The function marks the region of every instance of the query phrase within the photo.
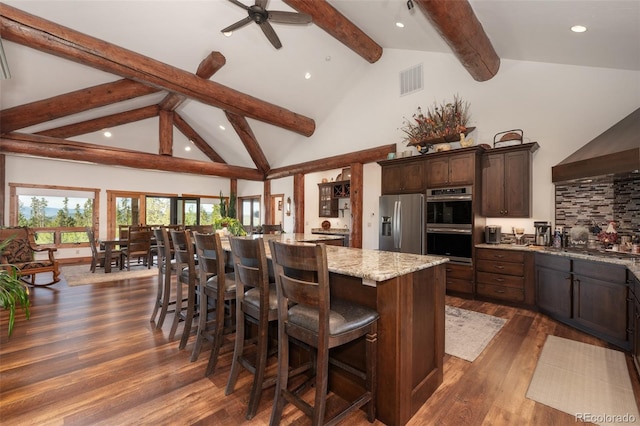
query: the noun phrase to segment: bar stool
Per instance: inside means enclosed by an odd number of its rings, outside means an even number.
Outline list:
[[[173,243],[177,278],[175,314],[171,329],[169,336],[170,341],[174,338],[179,323],[183,321],[184,325],[181,338],[179,345],[179,349],[185,349],[190,334],[194,316],[197,314],[196,307],[196,288],[199,279],[195,263],[194,250],[190,232],[182,230],[171,230],[171,239]],[[187,292],[186,297],[183,297],[183,286],[186,286]]]
[[[329,349],[343,345],[365,336],[365,373],[337,360],[331,359],[332,364],[364,380],[365,391],[344,410],[329,420],[326,424],[336,424],[351,412],[367,404],[367,417],[370,423],[375,420],[376,388],[377,326],[378,313],[366,307],[352,302],[330,297],[329,278],[325,244],[288,244],[270,240],[270,249],[274,267],[278,300],[278,375],[273,409],[270,424],[279,425],[285,403],[290,402],[312,418],[312,425],[324,424],[328,378]],[[289,369],[289,338],[301,341],[317,350],[314,406],[310,405],[297,394],[288,389]]]
[[[172,276],[176,271],[176,263],[174,259],[173,247],[167,226],[163,226],[153,229],[156,241],[157,247],[158,283],[156,302],[150,320],[152,323],[159,311],[160,313],[156,325],[156,329],[161,329],[170,305],[175,305],[176,301],[171,299],[171,286]]]
[[[196,341],[191,357],[191,361],[197,360],[204,339],[212,341],[212,348],[205,376],[210,375],[215,369],[218,356],[221,350],[224,336],[235,332],[235,319],[225,303],[236,301],[236,287],[235,276],[233,272],[225,273],[225,253],[222,248],[220,237],[218,233],[207,234],[195,233],[194,237],[198,261],[199,277],[198,291],[199,305],[198,327]],[[215,308],[209,312],[210,299],[215,301]],[[225,344],[224,349],[231,349],[231,344]],[[209,318],[209,313],[213,314],[213,318]]]
[[[275,284],[270,284],[269,271],[263,238],[246,238],[229,236],[229,240],[232,254],[236,285],[236,330],[235,345],[232,365],[225,393],[227,395],[233,394],[241,366],[254,375],[246,417],[247,421],[254,417],[262,394],[262,390],[274,385],[276,376],[265,379],[265,373],[269,351],[269,323],[277,320],[277,297]],[[244,355],[245,343],[252,340],[256,341],[255,350],[255,362],[250,361],[253,357]],[[257,329],[257,338],[248,339],[245,333],[245,321],[255,324]]]

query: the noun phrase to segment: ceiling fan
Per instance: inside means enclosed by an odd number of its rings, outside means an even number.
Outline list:
[[[282,47],[281,43],[269,21],[277,23],[296,24],[306,24],[312,22],[312,18],[309,14],[283,11],[270,11],[266,10],[266,5],[269,0],[256,0],[254,5],[247,6],[237,0],[228,0],[232,3],[246,10],[249,13],[247,17],[221,30],[224,33],[231,32],[240,28],[248,24],[253,21],[258,24],[267,38],[277,50]]]

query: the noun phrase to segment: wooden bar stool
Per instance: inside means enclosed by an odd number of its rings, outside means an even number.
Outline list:
[[[246,419],[252,419],[255,415],[260,399],[263,390],[275,384],[276,375],[265,379],[265,374],[269,349],[269,323],[277,320],[277,299],[275,283],[270,284],[268,266],[263,238],[255,238],[229,237],[233,259],[232,263],[235,271],[236,291],[236,330],[235,345],[232,365],[225,393],[227,395],[233,393],[241,367],[243,367],[254,375],[253,383],[251,388]],[[245,330],[245,321],[255,324],[257,329],[257,337],[248,339]],[[255,357],[245,355],[245,343],[255,341]],[[255,362],[250,361],[255,358]]]
[[[156,329],[161,329],[166,316],[169,311],[169,306],[177,304],[175,300],[171,300],[171,285],[172,277],[176,271],[176,264],[173,251],[173,245],[167,227],[163,226],[154,229],[154,235],[156,240],[157,248],[158,284],[156,300],[150,320],[153,323],[159,311]]]
[[[222,246],[219,233],[204,234],[195,232],[194,237],[198,261],[199,277],[198,291],[199,303],[198,327],[196,341],[191,357],[191,361],[197,360],[204,340],[212,341],[212,348],[205,376],[209,375],[214,372],[218,356],[222,347],[232,349],[232,343],[223,345],[224,336],[235,332],[235,321],[227,303],[236,301],[236,287],[235,276],[233,272],[225,273],[225,253]],[[209,309],[210,301],[215,301],[215,309]],[[213,317],[209,318],[211,313]]]
[[[278,375],[273,409],[270,424],[279,425],[285,403],[290,402],[310,417],[313,425],[336,424],[349,413],[367,404],[367,415],[369,422],[375,421],[376,389],[377,324],[378,313],[357,303],[330,297],[329,278],[325,244],[288,244],[269,240],[270,249],[274,267],[278,300]],[[364,380],[365,391],[344,410],[325,423],[325,413],[330,349],[353,341],[365,335],[365,372],[332,358],[330,363]],[[310,405],[297,394],[288,389],[289,369],[289,338],[300,341],[316,349],[317,357],[314,406]]]
[[[199,278],[195,263],[194,250],[190,232],[182,230],[171,230],[171,239],[173,243],[177,278],[175,314],[171,329],[169,336],[170,340],[174,338],[179,322],[184,323],[179,349],[185,349],[191,330],[193,319],[197,313],[196,300],[196,288]],[[183,298],[183,286],[186,286],[187,294]]]

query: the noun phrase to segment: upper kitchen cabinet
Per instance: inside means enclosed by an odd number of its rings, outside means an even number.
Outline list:
[[[425,163],[425,168],[426,184],[427,188],[435,188],[443,186],[466,184],[474,184],[475,179],[476,161],[477,151],[473,150],[462,153],[458,153],[454,151],[447,151],[439,153],[429,154]]]
[[[385,161],[378,163],[382,165],[381,176],[381,195],[424,192],[424,169],[423,162],[421,157],[410,157],[412,158]]]
[[[334,186],[333,182],[331,183],[326,183],[318,184],[319,192],[319,217],[338,217],[338,199],[334,197]]]
[[[482,158],[482,215],[488,217],[508,217],[519,218],[531,216],[532,182],[532,168],[533,154],[539,147],[537,142],[493,149],[486,152]]]

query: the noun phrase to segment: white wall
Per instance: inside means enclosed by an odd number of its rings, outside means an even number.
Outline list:
[[[541,147],[534,157],[533,217],[525,220],[488,219],[488,224],[501,224],[505,230],[518,223],[533,233],[533,220],[553,220],[553,185],[551,181],[551,168],[580,147],[640,106],[640,72],[503,60],[498,75],[486,82],[475,82],[453,55],[386,49],[380,61],[371,65],[325,120],[318,122],[315,134],[309,138],[302,137],[298,147],[279,154],[279,161],[290,164],[396,143],[399,151],[405,150],[400,129],[404,117],[410,117],[418,106],[426,107],[453,98],[454,93],[470,103],[471,125],[478,128],[470,135],[478,143],[492,144],[494,134],[514,128],[523,129],[526,141],[537,141]],[[6,182],[33,183],[90,187],[105,189],[186,193],[213,195],[228,193],[228,179],[135,170],[56,161],[24,158],[8,155]],[[375,162],[364,167],[363,248],[377,248],[378,231],[377,204],[380,191],[380,167]],[[305,176],[305,231],[319,227],[321,222],[317,215],[317,185],[323,177],[336,177],[340,170],[323,172]],[[424,63],[424,90],[404,97],[399,96],[399,72],[418,63]],[[277,179],[272,184],[272,193],[285,193],[285,198],[293,195],[293,178]],[[262,194],[262,183],[238,181],[238,196]],[[101,200],[101,235],[106,231],[106,201]],[[285,231],[292,232],[294,215],[285,218]],[[344,226],[343,218],[338,218],[332,226]],[[83,137],[77,140],[93,142]],[[8,218],[8,205],[4,211]]]

